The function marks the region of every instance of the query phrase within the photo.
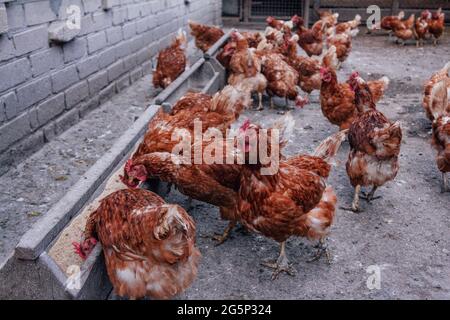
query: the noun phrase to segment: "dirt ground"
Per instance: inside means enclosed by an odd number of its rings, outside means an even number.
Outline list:
[[[404,136],[400,160],[400,170],[396,179],[377,191],[382,197],[369,205],[361,201],[364,212],[357,214],[338,209],[328,242],[333,258],[330,266],[325,259],[310,263],[305,261],[315,252],[314,244],[302,239],[290,239],[287,244],[287,254],[298,274],[294,277],[283,274],[275,281],[270,281],[271,271],[260,265],[260,261],[276,258],[279,252],[278,243],[259,235],[251,234],[240,228],[231,233],[230,239],[218,248],[207,235],[222,231],[227,223],[220,220],[217,208],[195,201],[190,213],[196,221],[198,233],[197,244],[203,256],[197,280],[180,298],[195,299],[450,299],[450,193],[440,194],[441,177],[435,163],[435,153],[429,143],[431,126],[421,107],[422,84],[431,74],[442,67],[450,58],[450,36],[446,36],[437,48],[429,44],[419,50],[413,45],[399,46],[389,41],[386,36],[362,35],[354,39],[352,53],[339,72],[339,78],[343,81],[354,71],[359,71],[367,80],[386,75],[392,80],[387,94],[377,107],[391,119],[401,121]],[[0,263],[13,248],[23,233],[48,210],[87,169],[106,151],[129,124],[140,114],[153,93],[149,91],[150,77],[146,77],[125,92],[92,113],[92,119],[72,128],[16,168],[0,178]],[[286,154],[309,153],[326,137],[338,130],[322,116],[317,92],[311,96],[312,102],[303,109],[292,111],[296,121],[295,131],[286,150]],[[345,163],[348,153],[348,143],[344,143],[337,157],[340,163],[333,169],[329,182],[337,193],[340,205],[349,205],[354,194],[345,171]],[[239,123],[248,118],[267,126],[279,117],[275,110],[247,111],[240,118]],[[380,289],[369,289],[365,283],[372,274],[366,268],[380,270]],[[186,197],[173,191],[166,200],[188,207]]]

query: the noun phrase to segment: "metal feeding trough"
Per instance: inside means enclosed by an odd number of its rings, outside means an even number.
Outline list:
[[[224,86],[226,79],[225,70],[215,58],[218,50],[229,38],[231,31],[221,38],[209,51],[155,98],[152,103],[138,119],[116,142],[110,150],[97,161],[47,214],[24,235],[10,257],[0,268],[0,299],[106,299],[112,290],[105,268],[101,246],[98,244],[87,260],[83,261],[73,253],[72,242],[81,240],[86,218],[98,205],[99,200],[108,194],[124,187],[119,181],[118,176],[122,172],[123,164],[144,134],[148,123],[160,108],[167,109],[189,90],[213,94]],[[152,190],[162,195],[167,189],[162,183],[155,181],[149,184]]]

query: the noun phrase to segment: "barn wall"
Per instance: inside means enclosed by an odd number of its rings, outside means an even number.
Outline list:
[[[221,24],[222,0],[9,0],[0,0],[0,175],[4,172],[10,164],[38,149],[45,143],[71,126],[91,110],[130,84],[151,71],[151,59],[158,51],[169,43],[180,27],[186,28],[188,19],[214,24]],[[68,16],[66,9],[71,5],[76,5],[81,11],[81,28],[77,31],[61,28]]]

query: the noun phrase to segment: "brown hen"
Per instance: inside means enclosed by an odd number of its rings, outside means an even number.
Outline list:
[[[224,34],[223,30],[217,27],[197,23],[192,21],[188,21],[189,26],[191,30],[191,34],[195,39],[195,43],[196,47],[205,52],[209,50]]]
[[[159,52],[156,69],[153,75],[153,84],[155,88],[162,87],[160,88],[165,88],[173,82],[180,74],[184,72],[187,62],[185,50],[186,50],[187,42],[185,32],[180,30],[179,34],[171,45],[171,46]]]
[[[346,169],[351,183],[355,190],[354,197],[351,208],[344,208],[356,212],[360,211],[359,202],[359,194],[362,186],[372,186],[372,190],[367,194],[366,199],[369,202],[375,199],[374,194],[377,188],[394,179],[397,174],[399,167],[398,159],[402,138],[402,133],[399,122],[392,123],[380,112],[376,110],[375,104],[369,87],[361,77],[355,77],[351,82],[351,87],[355,92],[355,103],[360,113],[350,126],[348,136],[350,147],[350,151],[346,165]]]
[[[88,218],[85,230],[85,240],[81,247],[85,249],[86,245],[91,248],[92,239],[97,239],[102,244],[107,272],[116,293],[120,296],[126,296],[132,299],[141,298],[145,296],[160,299],[167,299],[180,293],[190,286],[196,277],[200,254],[199,250],[195,246],[195,224],[191,217],[178,205],[167,204],[162,198],[152,192],[141,189],[125,189],[114,192],[101,200],[100,206]],[[89,254],[83,250],[84,255]]]

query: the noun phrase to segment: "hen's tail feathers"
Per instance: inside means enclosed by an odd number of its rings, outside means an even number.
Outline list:
[[[448,109],[448,90],[446,81],[444,79],[432,85],[426,85],[425,89],[423,101],[423,105],[430,119],[431,120],[435,119],[442,115],[445,115]]]
[[[315,240],[320,239],[324,237],[328,234],[330,227],[334,220],[335,208],[337,202],[337,198],[335,193],[332,188],[328,186],[323,193],[320,201],[317,206],[306,214],[306,219],[305,223],[308,229],[307,234],[307,238],[311,240]]]
[[[176,36],[176,41],[182,48],[186,48],[187,46],[187,36],[185,31],[181,28],[178,31],[177,38]]]
[[[293,132],[295,125],[295,121],[291,113],[287,112],[282,118],[278,120],[273,124],[272,129],[277,129],[279,132],[280,149],[285,147],[289,141],[289,139]]]
[[[237,118],[244,108],[248,107],[251,103],[251,85],[247,82],[244,81],[235,86],[229,85],[224,87],[221,91],[216,93],[212,98],[210,110],[217,112],[224,115],[227,114],[234,114],[236,118]]]
[[[339,62],[339,61],[337,57],[336,48],[333,44],[326,52],[322,60],[322,65],[329,68],[333,68],[335,71],[337,67]]]
[[[153,234],[156,240],[165,241],[163,257],[168,263],[174,263],[181,260],[186,260],[189,256],[192,249],[193,241],[193,237],[195,234],[195,226],[192,219],[182,208],[177,205],[163,205],[167,209],[159,219],[157,224],[153,230]]]
[[[338,132],[328,137],[323,141],[320,144],[315,150],[312,155],[323,159],[329,163],[336,154],[345,138],[346,138],[348,133],[348,129]]]
[[[384,76],[379,79],[384,85],[383,91],[384,90],[386,90],[390,82],[390,79],[386,76]]]

